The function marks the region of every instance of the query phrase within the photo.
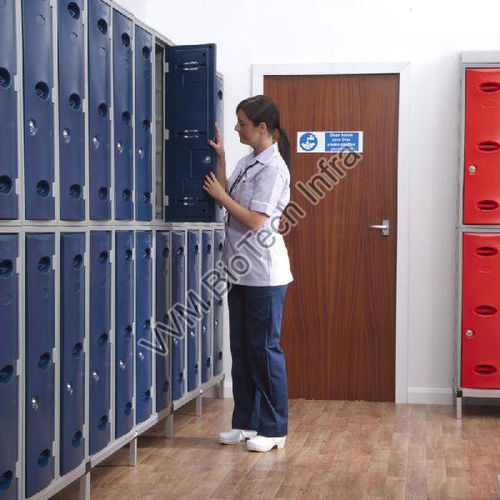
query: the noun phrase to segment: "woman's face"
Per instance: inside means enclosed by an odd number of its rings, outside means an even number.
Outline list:
[[[238,132],[240,139],[241,144],[246,144],[252,146],[252,147],[260,142],[262,135],[262,131],[259,126],[255,126],[242,110],[239,110],[237,114],[237,122],[234,130]]]

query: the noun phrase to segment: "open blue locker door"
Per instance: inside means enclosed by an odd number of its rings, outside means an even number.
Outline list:
[[[136,96],[135,107],[135,161],[136,169],[135,184],[136,206],[136,219],[142,221],[152,221],[152,202],[151,198],[152,190],[152,134],[151,130],[152,114],[152,51],[153,36],[137,25],[135,31],[135,92]]]
[[[110,189],[111,185],[111,124],[109,110],[111,106],[111,42],[109,36],[109,32],[111,24],[111,7],[101,0],[88,0],[88,52],[89,104],[88,108],[89,128],[89,192],[90,220],[111,220],[111,212]]]
[[[133,22],[117,11],[113,9],[113,59],[114,133],[114,165],[115,171],[114,175],[115,191],[115,219],[120,220],[132,220],[134,216],[133,183],[133,158],[132,154],[133,142],[132,126],[133,106],[133,54],[132,50]]]
[[[169,406],[171,402],[171,337],[164,331],[168,323],[168,318],[167,314],[170,307],[171,254],[170,249],[170,231],[156,232],[156,269],[155,273],[156,283],[156,323],[155,327],[156,363],[156,411],[159,412]],[[166,326],[160,328],[159,323]]]
[[[185,256],[186,242],[186,236],[184,231],[172,231],[172,305],[175,309],[171,326],[173,331],[172,340],[172,399],[176,400],[180,398],[184,395],[186,390],[185,377],[185,344],[186,322],[184,315],[186,292],[185,276],[186,270],[186,260]]]
[[[213,360],[213,372],[214,376],[223,372],[223,300],[214,295],[213,300],[213,345],[214,349]],[[224,236],[224,230],[214,230],[214,268],[218,261],[223,261],[222,252],[223,252]]]
[[[84,47],[83,0],[58,0],[58,30],[59,96],[59,128],[60,216],[61,220],[85,220],[85,202],[84,198],[85,176],[85,135],[83,101],[85,97],[84,60]]]
[[[168,197],[165,209],[165,220],[183,222],[210,222],[222,220],[222,209],[203,189],[203,179],[206,174],[216,170],[216,159],[214,151],[207,143],[207,139],[214,139],[217,108],[216,101],[218,97],[216,79],[216,47],[213,43],[206,45],[172,46],[167,48],[165,57],[169,67],[166,77],[165,122],[170,135],[165,143],[165,191]]]
[[[212,356],[211,347],[212,343],[211,339],[213,330],[212,325],[212,313],[213,295],[207,285],[203,284],[201,288],[201,297],[203,302],[208,304],[209,308],[208,311],[203,311],[201,325],[201,382],[205,383],[212,377]],[[202,254],[201,258],[202,264],[201,274],[202,278],[208,274],[213,269],[213,231],[209,230],[202,230]]]
[[[3,117],[0,121],[0,156],[2,160],[0,164],[0,219],[15,219],[19,217],[18,204],[18,195],[16,191],[16,181],[18,177],[18,102],[18,93],[15,87],[15,77],[18,73],[17,67],[16,22],[16,0],[7,0],[2,3],[3,8],[0,12],[0,107]]]
[[[27,233],[26,238],[26,257],[25,354],[26,390],[25,395],[25,462],[26,496],[30,497],[50,484],[54,476],[54,458],[53,454],[55,407],[53,350],[55,341],[55,276],[53,265],[55,250],[55,234],[45,234]]]
[[[31,220],[52,220],[55,216],[55,208],[53,188],[54,178],[54,111],[52,91],[53,87],[53,35],[52,8],[51,3],[45,0],[22,0],[23,30],[24,104],[24,113],[25,217]]]
[[[188,297],[193,299],[188,301],[188,309],[195,311],[197,307],[201,315],[201,307],[199,303],[200,295],[200,259],[201,253],[200,251],[199,230],[188,230]],[[194,314],[190,314],[187,329],[188,333],[187,337],[188,387],[188,391],[194,390],[199,384],[199,363],[198,359],[200,331],[200,319]]]
[[[136,253],[137,257],[136,278],[136,340],[137,344],[136,359],[136,424],[148,419],[152,413],[152,351],[139,344],[141,339],[151,344],[152,296],[152,288],[153,284],[152,277],[153,270],[152,261],[152,231],[136,231]]]
[[[116,364],[115,371],[116,387],[115,391],[116,397],[115,407],[116,425],[115,438],[122,436],[132,429],[134,422],[133,392],[134,374],[134,293],[133,285],[134,279],[134,263],[133,259],[134,237],[133,231],[116,231],[116,260],[116,273],[115,360]]]
[[[1,234],[0,240],[0,323],[2,327],[0,331],[0,402],[0,441],[2,445],[2,452],[0,456],[0,498],[17,500],[18,488],[18,480],[16,476],[16,464],[19,460],[18,451],[19,426],[21,421],[19,413],[19,374],[17,370],[17,361],[19,357],[19,323],[18,319],[19,307],[19,280],[16,268],[16,260],[19,255],[19,243],[17,234]]]
[[[60,474],[64,475],[72,470],[82,463],[85,455],[85,441],[83,435],[83,430],[85,414],[85,355],[84,351],[85,325],[85,233],[62,233],[60,243],[61,259],[60,320],[61,385],[60,392],[60,448],[61,452],[60,467]]]
[[[90,236],[90,376],[90,424],[90,455],[94,454],[106,447],[110,440],[110,406],[111,374],[110,370],[111,358],[110,332],[111,326],[111,261],[110,257],[112,246],[111,232],[99,231],[91,231]]]

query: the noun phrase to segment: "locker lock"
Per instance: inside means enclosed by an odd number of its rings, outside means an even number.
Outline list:
[[[467,330],[466,332],[466,336],[469,337],[475,336],[474,335],[474,331],[472,330]]]
[[[193,339],[195,336],[195,332],[191,330],[190,333],[190,335]]]
[[[121,154],[123,151],[123,146],[121,142],[117,142],[116,147],[117,152]]]
[[[66,386],[66,392],[71,395],[72,395],[74,391],[73,389],[73,385],[71,383],[67,383]]]
[[[29,132],[32,136],[36,135],[38,128],[35,120],[30,120],[28,124]]]
[[[93,371],[92,376],[95,382],[97,382],[101,379],[100,378],[97,372],[95,371]]]
[[[138,155],[140,159],[144,158],[144,150],[141,148],[139,148],[138,153]]]
[[[125,370],[125,368],[126,366],[124,361],[122,360],[120,360],[119,365],[121,370]]]
[[[31,399],[31,406],[34,411],[38,410],[39,406],[39,400],[36,396]]]
[[[212,158],[208,155],[206,155],[203,160],[204,163],[206,164],[210,164],[212,160]]]
[[[63,139],[65,143],[69,143],[71,139],[70,134],[70,133],[69,129],[64,129],[62,133]]]
[[[144,359],[144,355],[142,351],[139,351],[138,356],[141,361],[145,360]]]
[[[92,139],[92,144],[95,149],[98,149],[99,145],[100,145],[99,140],[97,136],[94,136]]]
[[[477,170],[476,166],[472,165],[471,164],[468,168],[469,173],[471,174],[475,174]]]

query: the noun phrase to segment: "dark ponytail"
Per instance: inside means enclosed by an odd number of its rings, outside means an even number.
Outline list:
[[[270,97],[263,95],[258,95],[246,99],[240,102],[236,109],[236,113],[241,110],[256,127],[261,123],[265,123],[269,131],[273,136],[277,142],[280,153],[288,167],[290,168],[290,145],[287,133],[285,129],[281,127],[280,120],[280,116],[278,108],[274,101]]]

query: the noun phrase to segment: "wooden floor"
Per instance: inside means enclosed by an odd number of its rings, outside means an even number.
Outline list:
[[[463,421],[455,420],[453,406],[417,405],[397,405],[389,403],[290,400],[289,436],[284,449],[261,454],[246,451],[245,445],[225,446],[217,443],[217,432],[230,427],[232,400],[204,399],[203,417],[196,417],[191,404],[175,415],[174,440],[162,438],[163,424],[139,438],[138,467],[127,467],[127,448],[118,452],[92,471],[91,499],[217,499],[294,498],[371,499],[499,499],[497,476],[500,472],[500,408],[466,407]],[[56,496],[57,500],[78,498],[76,483]]]

